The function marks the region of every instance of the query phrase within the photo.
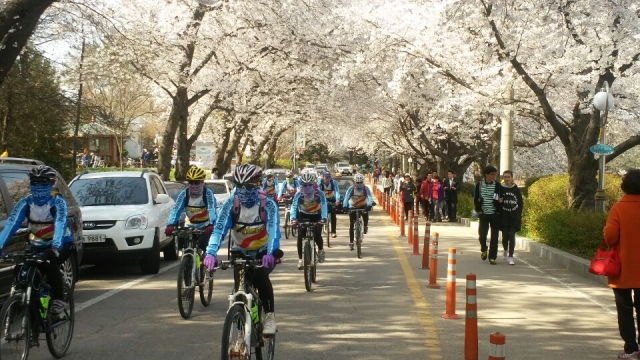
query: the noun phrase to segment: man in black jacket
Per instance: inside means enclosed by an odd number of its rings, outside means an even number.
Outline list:
[[[410,210],[413,211],[415,192],[416,194],[416,186],[409,174],[407,173],[404,177],[404,181],[400,185],[400,189],[402,196],[402,200],[404,205],[405,219],[406,221],[408,218],[408,213]]]
[[[448,170],[448,178],[444,182],[445,196],[447,211],[449,222],[457,222],[456,218],[457,216],[456,212],[458,199],[458,183],[455,177],[455,170]]]
[[[513,183],[513,174],[510,170],[506,170],[503,174],[502,195],[503,199],[501,215],[502,241],[504,251],[503,255],[506,261],[508,259],[510,265],[515,265],[513,258],[515,243],[515,233],[521,229],[521,221],[523,205],[523,199],[520,191],[517,185]]]
[[[498,241],[501,221],[500,212],[503,200],[502,195],[502,188],[500,184],[497,180],[497,169],[490,165],[483,169],[484,179],[479,181],[475,186],[474,197],[474,203],[475,209],[479,216],[479,239],[481,247],[481,260],[487,260],[487,244],[486,244],[489,228],[491,228],[491,237],[488,256],[490,264],[495,265],[498,251]]]

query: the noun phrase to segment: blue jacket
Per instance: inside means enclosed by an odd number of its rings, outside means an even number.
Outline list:
[[[338,184],[336,180],[335,179],[331,179],[332,188],[335,192],[334,193],[334,197],[330,198],[327,198],[327,202],[328,201],[339,203],[340,199],[340,193]],[[324,186],[324,182],[321,178],[318,183],[318,187],[323,193]]]
[[[327,201],[325,196],[322,191],[318,191],[318,195],[320,204],[320,211],[321,219],[326,220],[328,212],[327,205]],[[295,193],[291,207],[291,220],[296,220],[298,216],[298,207],[301,200],[301,192]]]
[[[209,220],[204,222],[192,224],[191,223],[187,224],[188,227],[203,228],[210,224],[213,225],[216,219],[216,210],[217,206],[216,199],[213,193],[213,191],[205,186],[204,189],[204,197],[206,195]],[[176,226],[178,223],[182,214],[185,210],[185,206],[187,205],[187,196],[189,189],[185,188],[180,193],[177,198],[174,206],[167,222],[167,226]],[[199,205],[204,205],[202,200]]]
[[[281,183],[280,182],[278,193],[277,195],[280,200],[281,198],[288,181],[286,180]],[[299,179],[293,179],[293,185],[296,189],[298,192],[300,189],[300,184],[298,180]]]
[[[352,195],[353,191],[353,186],[351,186],[347,191],[344,198],[343,203],[343,209],[347,209],[351,206],[349,206],[349,201]],[[365,191],[367,198],[367,206],[372,206],[373,204],[373,199],[372,194],[368,187],[364,186]]]
[[[9,238],[20,228],[22,223],[27,217],[27,213],[31,209],[37,209],[48,208],[43,213],[50,217],[53,224],[53,238],[50,240],[38,239],[33,233],[30,237],[33,245],[47,246],[51,244],[55,249],[61,249],[63,244],[74,241],[73,235],[68,222],[68,208],[66,202],[62,196],[56,195],[43,206],[34,205],[32,195],[27,195],[18,202],[13,209],[10,214],[3,230],[0,234],[0,248],[3,248]],[[51,208],[55,208],[55,219],[52,213]],[[39,222],[44,222],[45,219],[39,219]],[[29,214],[32,219],[35,214]]]
[[[266,222],[266,227],[268,239],[266,246],[262,247],[256,251],[248,251],[235,247],[231,249],[241,250],[244,254],[253,254],[261,252],[265,250],[267,254],[273,254],[273,251],[280,248],[279,240],[281,236],[280,229],[280,223],[278,207],[277,203],[272,198],[267,198],[265,202]],[[216,256],[220,246],[229,230],[233,225],[233,198],[234,194],[222,205],[215,224],[214,231],[209,240],[209,244],[206,253],[212,255]],[[255,206],[260,206],[259,203]]]
[[[279,192],[279,183],[278,178],[274,176],[273,181],[274,179],[274,183],[276,194],[280,193]],[[267,180],[266,177],[265,177],[262,182],[262,189],[266,191],[267,184]]]

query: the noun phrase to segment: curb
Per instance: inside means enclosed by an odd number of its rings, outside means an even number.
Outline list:
[[[516,236],[516,249],[527,251],[547,260],[555,265],[570,271],[578,275],[591,280],[601,285],[608,286],[608,282],[607,277],[594,275],[589,272],[590,261],[563,251],[524,237]],[[459,223],[472,229],[478,230],[478,222],[472,221],[468,218],[460,218]]]

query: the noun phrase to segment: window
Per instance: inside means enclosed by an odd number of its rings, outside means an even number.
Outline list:
[[[215,182],[217,183],[205,183],[205,186],[213,191],[214,194],[227,194],[227,187],[225,183],[219,183]]]
[[[99,141],[99,153],[102,154],[111,154],[110,138],[100,138]]]
[[[30,194],[30,184],[29,177],[27,172],[2,172],[0,174],[5,182],[8,189],[12,204],[9,205],[12,207],[21,199],[26,196]]]
[[[71,206],[76,203],[72,193],[69,191],[67,186],[63,179],[58,175],[57,177],[56,184],[56,188],[60,194],[65,200],[69,206]]]
[[[167,194],[161,180],[156,176],[152,176],[151,178],[157,189],[158,194]]]
[[[70,185],[70,189],[80,206],[120,205],[136,205],[147,204],[149,201],[148,196],[147,183],[144,178],[136,177],[109,177],[105,178],[97,178],[77,179]]]

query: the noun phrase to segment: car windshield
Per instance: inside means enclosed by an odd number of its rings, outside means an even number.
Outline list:
[[[227,188],[225,184],[223,183],[205,183],[205,186],[210,189],[213,190],[214,194],[227,194]]]
[[[339,178],[334,179],[336,180],[341,193],[346,193],[347,189],[352,186],[352,181],[351,179]]]
[[[349,165],[350,164],[341,162],[336,164],[338,168],[339,167],[349,167]]]
[[[309,168],[311,169],[315,168],[315,165],[311,164],[307,164],[305,167],[305,168]]]
[[[139,205],[148,203],[148,193],[146,179],[137,177],[110,177],[106,178],[100,178],[78,179],[70,184],[70,189],[80,206],[122,205]]]

